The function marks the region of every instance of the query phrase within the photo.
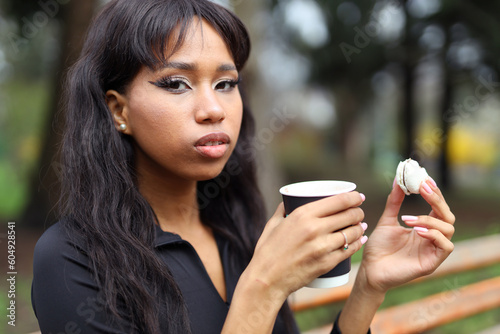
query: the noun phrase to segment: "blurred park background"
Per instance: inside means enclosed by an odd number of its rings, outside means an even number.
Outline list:
[[[374,228],[392,184],[397,163],[409,157],[416,159],[426,168],[444,191],[457,219],[456,241],[500,232],[500,33],[500,2],[484,0],[365,0],[349,1],[325,0],[219,0],[240,16],[251,32],[253,47],[251,59],[243,75],[244,84],[258,123],[255,149],[258,153],[263,191],[271,214],[280,200],[277,189],[288,182],[318,179],[341,179],[355,182],[368,199],[364,207],[370,228]],[[6,246],[7,222],[16,222],[17,318],[16,327],[7,326],[4,314],[8,303],[5,278],[0,283],[1,333],[27,333],[38,329],[30,304],[31,260],[34,244],[45,228],[54,223],[58,184],[57,148],[64,118],[58,107],[64,73],[78,55],[86,28],[92,16],[106,0],[0,0],[0,218],[1,262],[6,274],[7,253]],[[428,333],[474,333],[500,322],[499,309],[432,330]],[[500,266],[493,266],[459,278],[458,285],[500,274]],[[428,208],[415,195],[405,201],[403,211],[413,214],[427,214]],[[298,316],[302,330],[317,326],[325,322],[324,316],[307,313]],[[418,299],[422,292],[417,290],[393,298]],[[437,280],[432,288],[437,291],[445,291],[446,285]],[[389,294],[387,304],[393,303]]]

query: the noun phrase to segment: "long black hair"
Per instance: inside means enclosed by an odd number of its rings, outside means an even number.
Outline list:
[[[168,59],[182,44],[189,26],[194,18],[204,19],[219,33],[231,51],[237,69],[241,70],[247,61],[250,50],[249,36],[242,22],[228,10],[207,0],[112,0],[95,18],[88,33],[82,54],[69,73],[66,85],[65,113],[66,125],[62,148],[62,177],[61,210],[65,228],[69,235],[84,240],[89,259],[108,311],[117,316],[131,321],[135,331],[141,333],[160,333],[158,303],[168,301],[162,307],[162,329],[170,333],[189,333],[189,320],[180,290],[167,267],[155,254],[154,245],[157,221],[154,212],[137,188],[132,138],[117,132],[104,95],[110,88],[122,93],[143,66],[155,69]],[[254,131],[253,119],[245,105],[238,144],[221,174],[215,179],[198,183],[198,197],[201,220],[229,240],[234,256],[233,270],[241,272],[250,260],[256,243],[265,222],[264,205],[256,183],[254,155],[251,151]]]

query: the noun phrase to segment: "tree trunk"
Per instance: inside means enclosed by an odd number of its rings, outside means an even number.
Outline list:
[[[447,53],[444,51],[442,52],[443,80],[443,93],[441,105],[441,113],[440,115],[442,135],[441,147],[441,151],[438,163],[439,180],[440,186],[444,191],[450,190],[451,184],[448,148],[448,141],[451,125],[447,115],[448,111],[452,108],[452,98],[453,92],[452,75],[452,71],[448,65],[446,57]],[[445,46],[443,50],[448,50],[450,45],[449,29],[447,29]],[[451,24],[447,24],[446,26],[451,26]]]
[[[410,16],[406,9],[406,15],[405,38],[403,43],[404,51],[404,59],[402,64],[404,76],[404,85],[403,90],[404,98],[402,120],[404,132],[403,137],[403,154],[405,158],[419,158],[413,156],[414,151],[415,133],[415,119],[414,96],[413,92],[414,88],[414,79],[415,63],[414,59],[416,47],[414,38],[412,37],[411,28],[411,21]],[[404,0],[403,3],[405,9],[408,0]]]
[[[47,129],[38,168],[34,170],[31,180],[30,189],[30,197],[21,220],[24,227],[41,228],[52,223],[56,218],[55,209],[57,205],[59,193],[59,184],[57,164],[59,146],[61,139],[64,122],[64,113],[60,108],[60,98],[62,94],[64,76],[68,68],[77,58],[82,48],[85,34],[94,12],[98,0],[88,0],[84,1],[71,1],[62,8],[62,28],[63,34],[62,38],[59,70],[55,73],[51,105],[49,112],[48,122],[45,128]]]
[[[358,120],[359,122],[360,98],[358,93],[354,93],[358,89],[352,81],[346,80],[332,90],[336,93],[336,104],[337,120],[332,134],[334,143],[338,143],[339,158],[336,163],[340,166],[342,170],[350,170],[357,162],[357,152],[351,152],[352,146],[350,144],[353,134],[353,128]]]
[[[404,85],[403,90],[404,90],[403,119],[403,126],[404,132],[403,137],[404,143],[403,152],[405,158],[412,158],[417,159],[420,157],[415,157],[414,154],[415,128],[414,96],[413,94],[414,84],[414,69],[407,59],[404,65]]]
[[[270,88],[265,86],[265,82],[258,70],[257,61],[265,46],[261,39],[265,34],[266,26],[258,23],[262,22],[256,20],[262,10],[267,6],[266,1],[260,0],[245,1],[243,0],[232,0],[234,11],[247,27],[251,38],[252,46],[252,52],[249,60],[244,70],[244,80],[248,98],[256,123],[256,127],[257,141],[259,141],[259,134],[264,130],[269,128],[270,120],[273,116],[273,112],[282,110],[274,110],[274,103],[272,93],[269,93]],[[266,141],[258,145],[257,155],[259,186],[262,192],[267,208],[268,217],[272,214],[281,200],[278,190],[283,184],[283,179],[278,166],[279,162],[273,158],[272,143]],[[274,133],[275,137],[279,134]]]

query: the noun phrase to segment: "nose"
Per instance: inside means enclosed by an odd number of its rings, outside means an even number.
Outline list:
[[[217,94],[212,88],[202,90],[197,98],[196,122],[201,123],[216,123],[221,122],[225,119],[226,115],[223,107],[218,99]]]

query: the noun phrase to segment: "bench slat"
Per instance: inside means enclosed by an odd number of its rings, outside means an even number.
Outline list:
[[[420,300],[382,310],[376,314],[371,327],[374,333],[396,334],[403,333],[418,333],[427,330],[495,308],[500,307],[500,277],[497,277],[468,285],[459,289],[444,292],[430,296]]]
[[[372,323],[371,328],[373,333],[395,334],[399,334],[403,333],[408,334],[417,333],[434,328],[447,323],[468,317],[489,310],[500,307],[500,277],[475,283],[453,291],[448,291],[430,296],[421,300],[378,311]],[[329,334],[333,325],[328,325],[305,332],[304,334]]]
[[[452,253],[433,274],[420,278],[411,282],[412,283],[461,272],[482,268],[496,263],[500,263],[500,252],[492,251],[497,249],[500,244],[500,233],[495,235],[485,236],[459,242],[455,243],[455,249]],[[357,271],[358,266],[353,265],[350,275],[350,280],[348,284],[341,287],[329,289],[316,289],[304,288],[299,290],[292,295],[289,300],[292,310],[296,312],[328,304],[346,300],[350,294]]]

